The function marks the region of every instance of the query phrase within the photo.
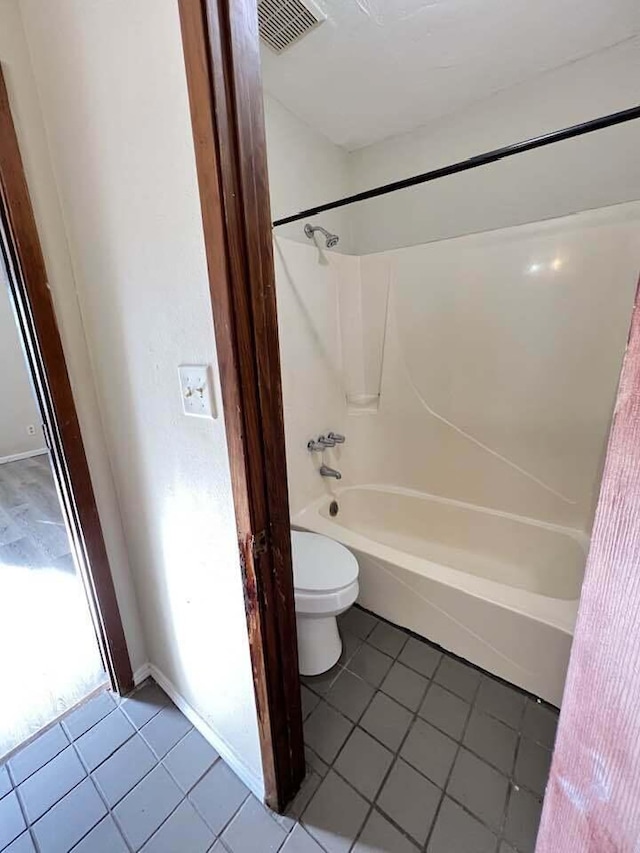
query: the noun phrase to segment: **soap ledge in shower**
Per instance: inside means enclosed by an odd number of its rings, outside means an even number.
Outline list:
[[[347,411],[349,415],[355,415],[359,416],[368,415],[374,415],[378,413],[380,398],[379,394],[370,395],[360,394],[351,394],[347,396]]]

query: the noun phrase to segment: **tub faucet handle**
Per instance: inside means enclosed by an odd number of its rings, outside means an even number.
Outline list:
[[[326,438],[323,434],[318,437],[318,443],[325,448],[330,448],[335,446],[336,442],[330,434]]]
[[[324,445],[318,441],[310,440],[307,444],[307,449],[311,452],[321,452],[325,450],[325,445]]]
[[[333,444],[341,444],[345,443],[346,437],[340,433],[329,432],[327,437],[335,443]]]

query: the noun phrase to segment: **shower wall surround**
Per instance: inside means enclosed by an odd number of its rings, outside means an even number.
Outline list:
[[[321,463],[320,454],[310,454],[305,445],[322,431],[345,433],[347,426],[347,411],[339,311],[339,295],[342,290],[348,290],[359,278],[359,258],[321,250],[286,238],[275,238],[274,245],[278,313],[288,478],[292,515],[324,492],[323,480],[316,470]],[[333,451],[347,456],[347,447]]]
[[[634,202],[566,217],[360,257],[327,252],[283,238],[276,238],[276,267],[291,504],[293,514],[331,488],[315,471],[321,460],[306,451],[307,440],[325,428],[347,433],[347,444],[326,455],[343,473],[343,483],[395,485],[581,530],[590,529],[640,262],[640,203]]]
[[[393,265],[392,258],[384,254],[359,257],[355,276],[342,277],[338,295],[338,312],[342,349],[344,390],[349,413],[376,413],[379,404],[384,351]]]

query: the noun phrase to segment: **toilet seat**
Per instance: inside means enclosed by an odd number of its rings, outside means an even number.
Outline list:
[[[291,531],[294,587],[296,596],[300,593],[307,595],[326,595],[339,592],[351,586],[358,578],[358,564],[354,555],[343,545],[327,537],[309,532]]]

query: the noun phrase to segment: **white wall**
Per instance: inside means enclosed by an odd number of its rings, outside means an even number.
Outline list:
[[[417,129],[349,153],[309,127],[268,93],[265,103],[272,211],[275,219],[324,202],[461,160],[476,154],[633,106],[637,103],[637,81],[640,77],[640,36],[537,77],[526,83],[509,86],[490,98]],[[505,160],[479,169],[314,217],[314,221],[341,234],[340,251],[360,255],[544,219],[640,198],[640,122],[636,121]],[[304,242],[303,222],[280,227],[276,235]]]
[[[0,409],[0,459],[45,448],[45,443],[40,424],[41,420],[32,389],[11,304],[4,266],[0,259],[0,400],[4,401]],[[36,427],[36,435],[30,436],[26,430],[29,425]]]
[[[94,378],[76,291],[76,284],[70,258],[41,110],[23,27],[18,0],[0,0],[0,59],[7,84],[14,119],[45,259],[50,285],[89,465],[132,666],[136,669],[148,661],[135,593],[133,586],[124,536],[94,383]]]
[[[127,549],[137,590],[149,658],[225,744],[258,790],[262,780],[256,713],[223,418],[213,421],[183,417],[176,372],[180,363],[211,363],[217,375],[213,331],[177,5],[173,0],[116,0],[107,4],[94,0],[60,0],[54,4],[22,0],[21,6],[44,114],[106,436],[124,526]]]
[[[362,254],[534,221],[640,198],[640,121],[635,121],[414,188],[351,206],[353,252]],[[351,189],[355,192],[453,163],[466,157],[637,105],[640,74],[640,36],[519,85],[510,87],[486,100],[407,134],[391,138],[349,154]]]
[[[264,102],[272,220],[345,196],[349,193],[348,153],[312,129],[289,111],[273,97],[265,93]],[[312,223],[321,225],[340,236],[339,252],[347,253],[351,246],[350,223],[350,212],[346,209],[329,212],[312,218]],[[307,243],[303,230],[305,222],[278,227],[276,235]]]
[[[318,476],[304,446],[312,430],[340,424],[348,439],[337,455],[328,451],[326,461],[341,469],[345,483],[391,484],[588,531],[599,486],[601,468],[640,265],[640,202],[558,219],[402,249],[362,258],[331,256],[328,262],[312,249],[279,239],[278,289],[288,463],[293,511],[336,485]],[[367,333],[379,314],[363,312],[359,324],[343,312],[342,291],[359,287],[362,301],[385,306],[380,404],[369,415],[346,405],[347,382],[353,374],[349,359],[373,358]],[[377,279],[372,277],[371,263],[390,270],[390,299],[381,301]]]

